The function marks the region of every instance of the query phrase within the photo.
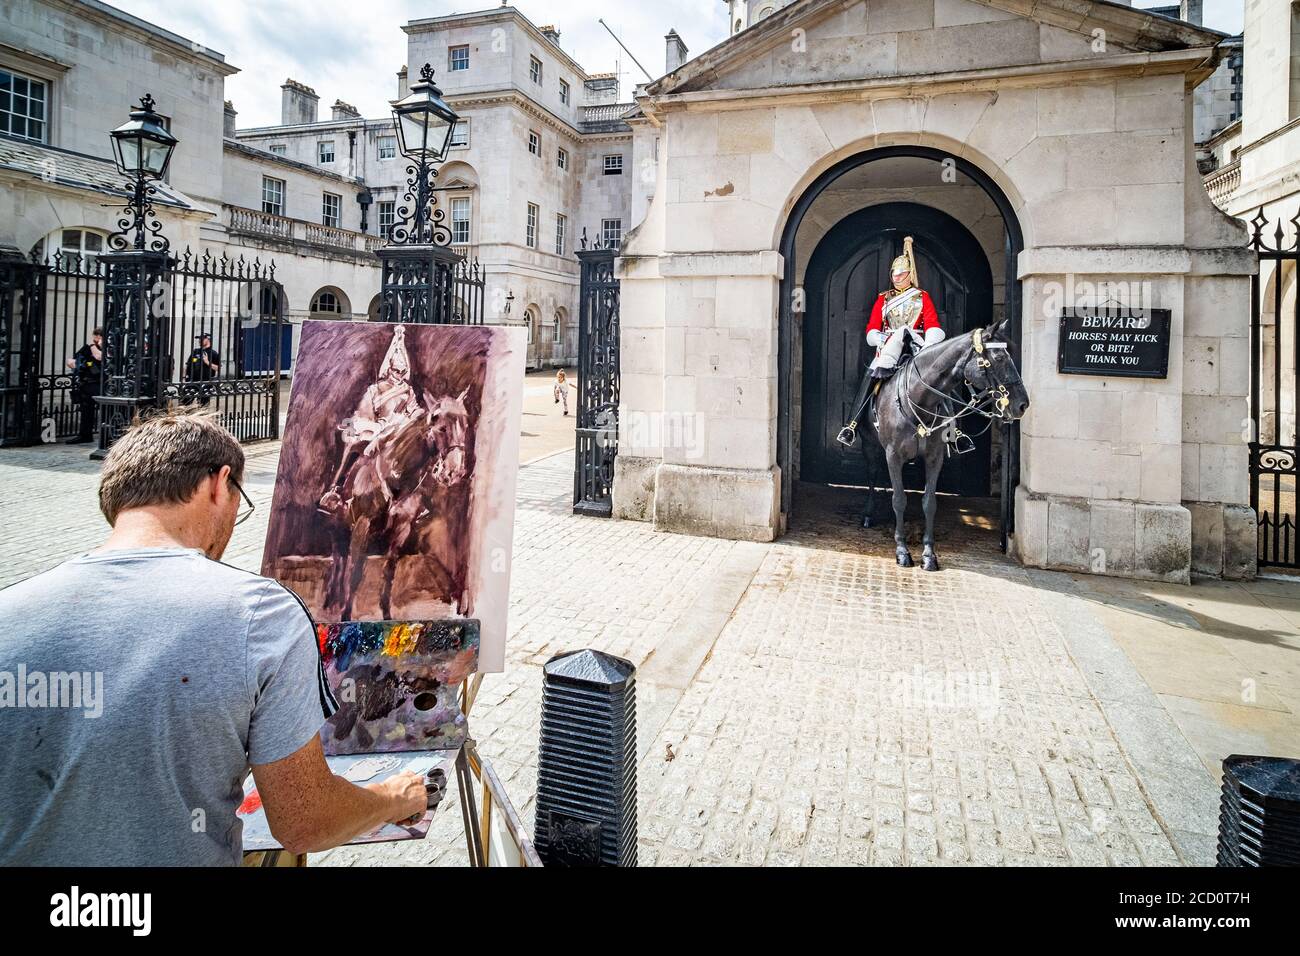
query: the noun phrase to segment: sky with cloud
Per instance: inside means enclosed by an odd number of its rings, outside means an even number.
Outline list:
[[[336,98],[353,104],[367,117],[384,117],[396,92],[395,73],[405,61],[406,36],[399,28],[405,21],[492,8],[485,0],[215,0],[113,0],[112,5],[224,54],[241,72],[227,79],[225,96],[234,102],[240,128],[276,124],[280,116],[280,85],[289,77],[306,84],[320,94],[323,117]],[[522,0],[513,5],[537,25],[553,24],[561,31],[561,46],[591,73],[620,70],[623,100],[630,100],[633,86],[646,78],[599,22],[601,17],[654,78],[664,71],[666,32],[675,27],[694,57],[726,38],[726,4],[719,0]],[[1241,31],[1243,0],[1205,0],[1205,25],[1231,34]],[[1139,7],[1161,5],[1150,0],[1136,0]]]

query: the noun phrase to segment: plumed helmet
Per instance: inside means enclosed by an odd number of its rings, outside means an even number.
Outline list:
[[[405,331],[404,325],[397,325],[394,330],[393,337],[388,350],[381,364],[379,372],[380,377],[388,376],[389,372],[394,370],[404,378],[408,376],[410,367],[409,357],[404,343]]]
[[[910,275],[910,286],[919,287],[915,265],[913,249],[913,238],[909,236],[904,238],[903,245],[903,253],[892,261],[890,270],[891,275],[906,270]]]

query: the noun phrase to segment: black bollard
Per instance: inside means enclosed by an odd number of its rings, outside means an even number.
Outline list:
[[[554,656],[544,667],[534,844],[545,866],[636,866],[637,844],[636,810],[635,667],[628,661],[590,649]]]
[[[1300,760],[1273,757],[1232,755],[1224,760],[1217,863],[1223,867],[1300,866]]]

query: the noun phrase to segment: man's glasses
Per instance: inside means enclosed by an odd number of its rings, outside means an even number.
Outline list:
[[[241,484],[232,477],[227,479],[237,490],[246,504],[246,508],[241,509],[237,514],[234,524],[238,525],[246,521],[255,512],[255,505],[243,489]],[[220,466],[211,469],[209,474],[215,474],[220,471]]]
[[[247,507],[242,509],[237,513],[235,525],[239,525],[248,519],[254,512],[255,506],[240,484],[231,477],[230,482],[237,488]]]

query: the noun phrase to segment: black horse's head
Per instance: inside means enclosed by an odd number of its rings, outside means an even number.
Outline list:
[[[1005,320],[973,333],[971,351],[965,361],[963,370],[965,379],[976,396],[989,398],[992,402],[991,414],[1007,422],[1021,419],[1029,407],[1029,398],[1018,370],[1008,348]]]

